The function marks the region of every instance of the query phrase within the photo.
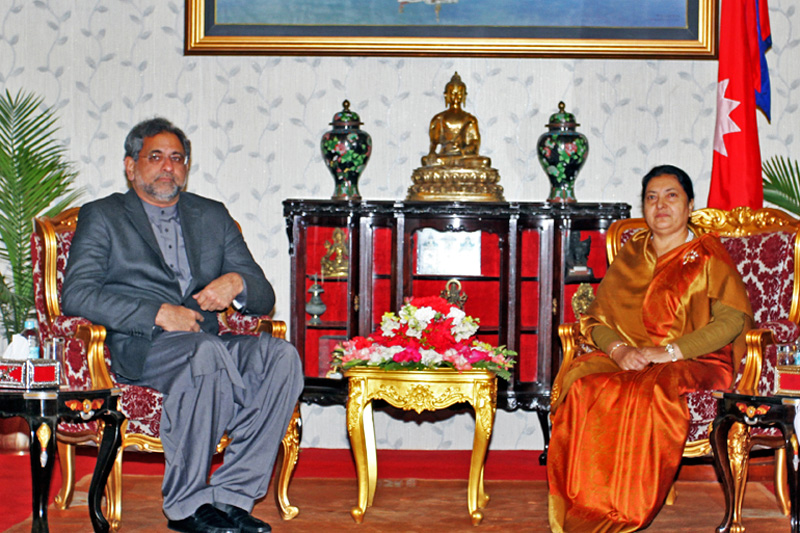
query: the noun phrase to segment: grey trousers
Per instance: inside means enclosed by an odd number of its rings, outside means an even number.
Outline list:
[[[278,449],[303,387],[303,376],[298,352],[288,342],[263,334],[257,337],[185,332],[164,332],[155,339],[148,353],[143,376],[132,383],[154,388],[164,395],[160,434],[165,456],[165,473],[162,486],[164,512],[168,519],[179,520],[188,517],[202,504],[229,504],[251,511],[255,501],[266,494]],[[209,477],[211,462],[216,447],[226,430],[232,441],[224,453],[223,464]]]

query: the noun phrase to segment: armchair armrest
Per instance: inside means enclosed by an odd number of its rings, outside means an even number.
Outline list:
[[[105,355],[104,344],[106,336],[105,327],[91,323],[88,319],[82,317],[58,315],[52,321],[50,332],[52,336],[65,338],[65,361],[69,369],[64,369],[68,374],[68,381],[71,387],[93,389],[110,388],[116,386],[111,376]]]
[[[800,337],[800,326],[790,320],[782,319],[759,324],[759,328],[748,331],[746,335],[746,355],[739,372],[739,379],[735,386],[736,391],[746,394],[755,394],[771,392],[776,377],[777,353],[777,345],[796,343]]]
[[[257,335],[263,333],[267,333],[276,338],[285,339],[287,327],[284,321],[273,320],[270,316],[265,315],[259,316],[245,315],[229,308],[227,311],[218,313],[218,317],[220,328],[220,334],[227,333],[243,335]]]
[[[787,344],[796,342],[800,336],[800,325],[787,319],[769,321],[758,324],[758,329],[768,329],[772,331],[774,336],[774,343],[781,344]]]
[[[106,331],[105,327],[94,324],[79,326],[76,337],[84,342],[86,349],[86,355],[92,384],[92,388],[97,388],[101,389],[114,387],[115,384],[111,377],[110,368],[105,356],[105,345]]]
[[[755,329],[746,332],[746,354],[740,373],[741,377],[735,387],[736,391],[745,394],[756,394],[758,384],[761,378],[763,362],[763,354],[765,353],[767,345],[774,344],[775,338],[772,329]]]
[[[551,407],[555,404],[560,397],[564,375],[575,357],[580,354],[585,340],[580,332],[579,324],[576,322],[572,323],[559,324],[558,332],[562,345],[562,361],[557,374],[554,380],[551,392]]]

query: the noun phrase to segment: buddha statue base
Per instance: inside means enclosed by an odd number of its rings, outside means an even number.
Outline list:
[[[424,166],[414,170],[412,174],[413,185],[409,187],[406,201],[473,201],[504,202],[503,189],[498,183],[500,179],[499,172],[493,168],[469,168],[445,166]]]

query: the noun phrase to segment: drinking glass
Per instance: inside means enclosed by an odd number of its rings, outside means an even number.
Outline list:
[[[64,348],[65,346],[64,339],[59,337],[53,337],[46,342],[45,347],[44,355],[46,359],[56,360],[59,368],[60,383],[63,384],[67,383],[64,362]]]
[[[790,344],[779,344],[777,347],[777,358],[778,364],[783,366],[788,365],[794,365],[795,352],[794,347]]]

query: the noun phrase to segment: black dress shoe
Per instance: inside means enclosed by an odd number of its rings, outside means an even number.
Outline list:
[[[249,513],[243,509],[229,505],[224,505],[220,511],[226,515],[228,520],[237,527],[243,533],[270,533],[272,530],[269,524],[259,519],[254,517]]]
[[[205,504],[200,507],[190,516],[181,520],[168,520],[168,528],[172,530],[184,533],[240,533],[240,528],[232,523],[225,514],[210,504]]]

